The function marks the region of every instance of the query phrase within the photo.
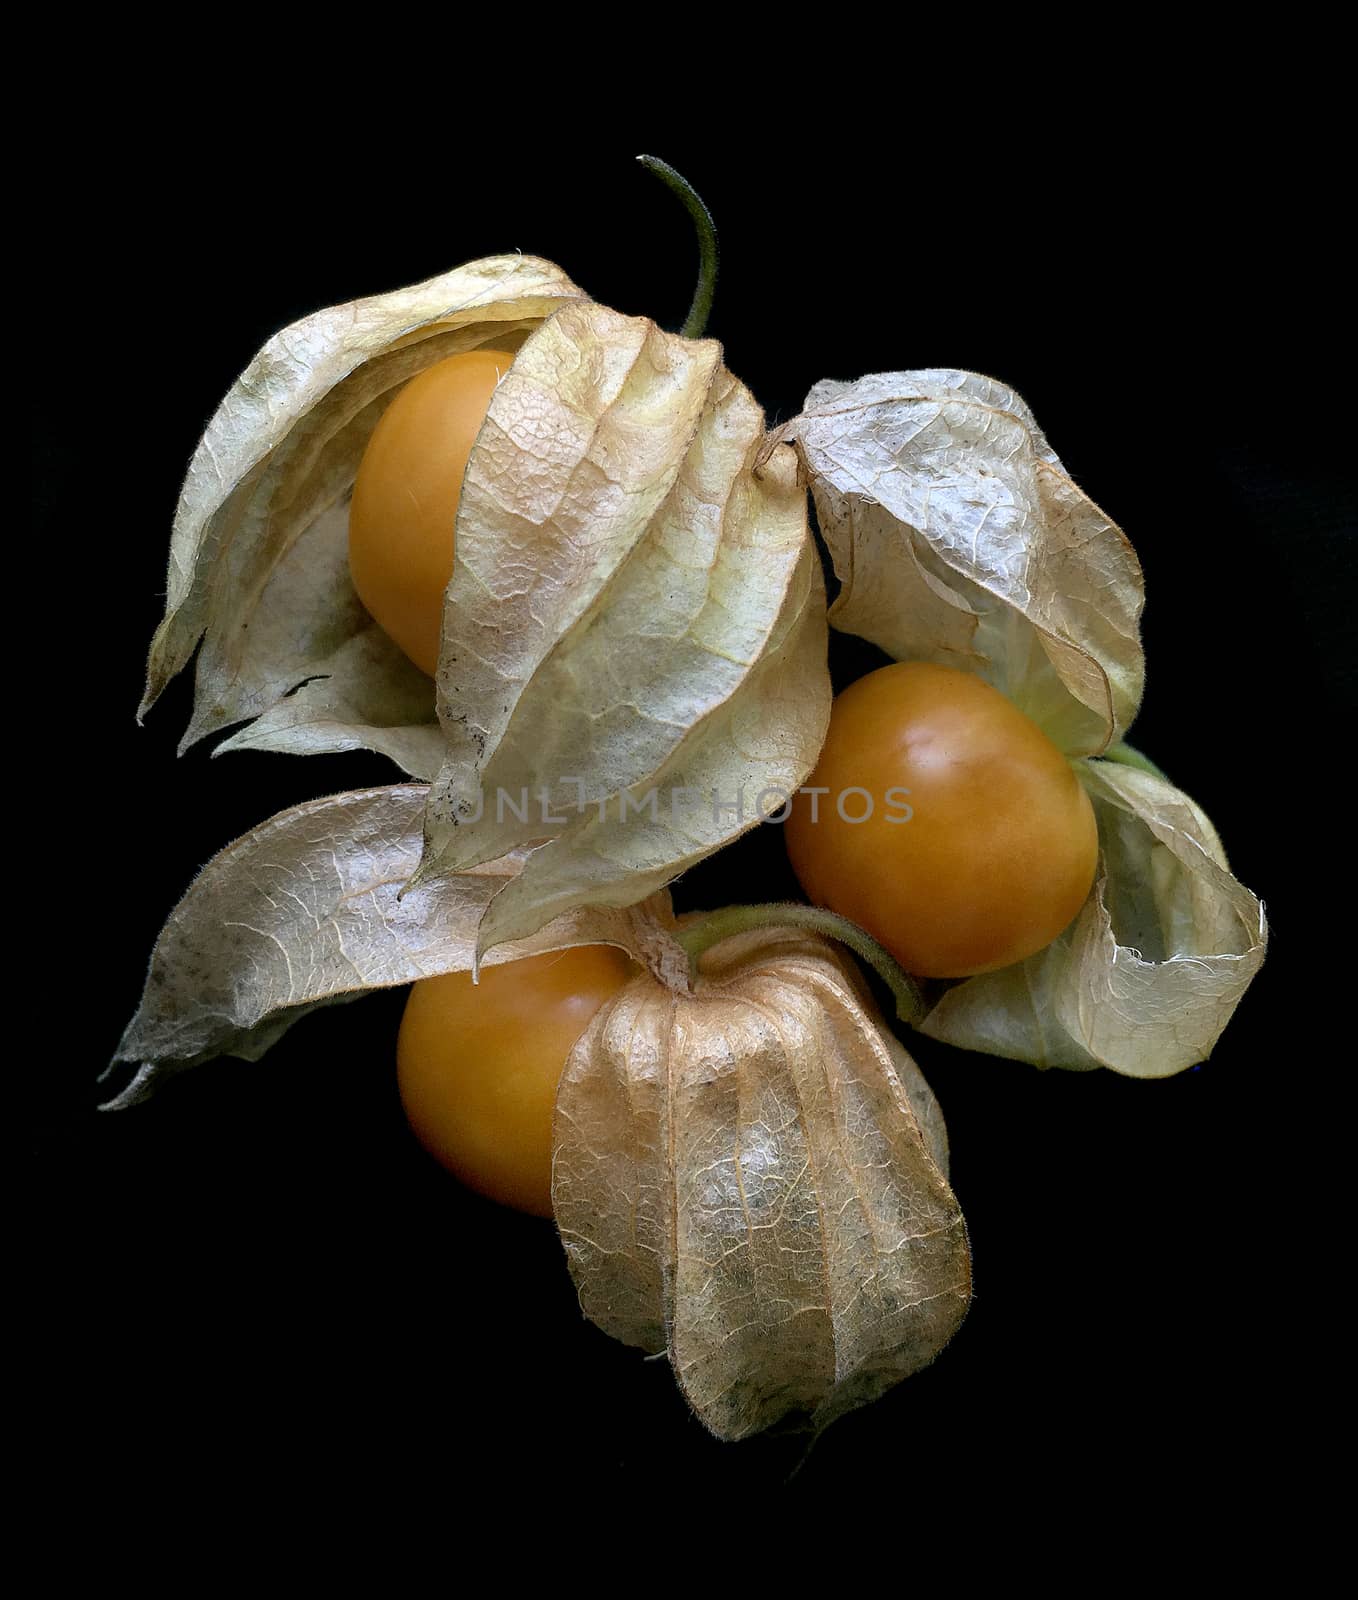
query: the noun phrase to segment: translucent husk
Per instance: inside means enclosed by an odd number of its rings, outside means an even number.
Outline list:
[[[921,1028],[949,1042],[1046,1066],[1106,1067],[1135,1076],[1165,1076],[1206,1058],[1263,958],[1268,932],[1262,906],[1231,874],[1214,828],[1196,805],[1162,776],[1094,757],[1117,745],[1136,714],[1145,673],[1138,629],[1144,589],[1139,563],[1125,536],[1068,476],[1023,401],[1003,384],[975,374],[933,370],[872,375],[850,383],[826,381],[812,388],[803,414],[777,430],[800,454],[842,589],[828,612],[832,625],[867,638],[899,660],[927,660],[975,671],[1011,697],[1073,761],[1092,799],[1100,828],[1101,866],[1088,902],[1059,940],[1021,964],[946,988]]]
[[[961,1323],[970,1295],[966,1226],[946,1179],[946,1138],[937,1104],[906,1051],[879,1026],[854,969],[822,939],[785,930],[744,935],[713,947],[692,979],[664,893],[630,910],[593,906],[554,920],[529,939],[495,949],[490,963],[584,943],[607,942],[627,950],[644,969],[597,1016],[570,1056],[558,1096],[553,1184],[556,1218],[585,1313],[620,1340],[668,1353],[683,1391],[703,1423],[723,1438],[740,1438],[789,1416],[821,1426],[927,1364]],[[166,1075],[224,1053],[255,1060],[305,1012],[375,989],[473,965],[478,920],[491,894],[522,867],[514,858],[436,879],[398,898],[419,851],[425,788],[411,785],[332,796],[282,813],[213,858],[172,915],[157,943],[143,1000],[116,1057],[139,1064],[134,1081],[109,1105],[125,1107],[148,1095]]]
[[[437,690],[447,753],[431,795],[421,876],[460,870],[532,843],[522,872],[489,907],[479,947],[526,936],[559,912],[589,904],[628,904],[642,898],[779,807],[810,771],[823,740],[830,704],[823,583],[792,449],[762,453],[765,418],[747,390],[722,367],[717,344],[665,334],[648,321],[584,303],[563,309],[529,339],[496,392],[463,481],[453,579],[447,592]]]
[[[418,878],[460,871],[532,846],[521,872],[487,905],[478,950],[525,937],[574,907],[632,905],[778,808],[810,771],[824,736],[830,705],[823,581],[792,448],[766,450],[762,410],[723,366],[717,343],[679,337],[591,302],[552,264],[518,256],[477,261],[423,285],[315,314],[273,338],[234,387],[211,422],[188,475],[173,536],[167,612],[152,648],[144,710],[199,646],[195,708],[185,742],[245,720],[218,748],[320,753],[364,746],[387,753],[415,777],[434,778]],[[516,349],[472,451],[456,508],[455,550],[436,686],[412,665],[361,608],[348,577],[348,495],[368,437],[397,386],[442,357],[483,344]]]
[[[236,723],[253,722],[226,745],[312,753],[365,746],[382,750],[419,776],[431,776],[441,756],[431,686],[362,609],[347,575],[347,499],[367,440],[396,388],[443,357],[485,345],[514,350],[548,315],[584,294],[552,263],[516,255],[479,260],[412,287],[318,311],[274,335],[228,392],[199,443],[182,489],[171,541],[166,611],[151,646],[142,714],[198,649],[194,711],[182,746]]]

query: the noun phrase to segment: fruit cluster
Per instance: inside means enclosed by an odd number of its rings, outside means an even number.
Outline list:
[[[319,799],[269,820],[210,862],[161,933],[144,999],[117,1053],[138,1071],[112,1105],[133,1105],[169,1074],[221,1053],[256,1059],[306,1011],[374,988],[412,984],[396,1050],[401,1099],[421,1143],[463,1180],[498,1201],[555,1218],[586,1312],[623,1341],[668,1352],[685,1395],[710,1429],[734,1439],[794,1413],[821,1425],[930,1361],[966,1313],[971,1267],[938,1105],[848,952],[885,977],[903,1022],[958,1045],[1041,1064],[1161,1077],[1205,1056],[1263,957],[1265,922],[1201,810],[1123,740],[1141,695],[1141,571],[1126,538],[1068,478],[1021,399],[995,381],[956,371],[894,373],[813,387],[802,414],[774,432],[715,344],[597,306],[551,263],[517,256],[483,259],[410,289],[314,314],[268,343],[222,404],[190,469],[174,531],[167,612],[151,649],[146,705],[198,650],[192,738],[235,726],[222,748],[383,751],[417,781]],[[728,907],[676,920],[665,885],[766,818],[779,821],[808,904]],[[826,624],[870,639],[894,660],[830,700]],[[831,607],[807,507],[808,483],[840,589]]]

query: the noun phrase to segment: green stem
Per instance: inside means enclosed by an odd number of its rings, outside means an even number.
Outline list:
[[[702,336],[709,317],[714,295],[719,262],[719,252],[715,224],[710,211],[687,180],[666,162],[650,155],[639,155],[638,161],[657,176],[680,198],[692,219],[697,233],[700,258],[699,275],[690,309],[680,332],[683,337],[697,338]]]
[[[899,1019],[911,1025],[921,1019],[924,1012],[923,996],[915,982],[881,945],[850,920],[827,910],[794,903],[771,903],[761,905],[728,907],[705,915],[702,919],[678,931],[676,937],[695,970],[698,959],[709,948],[733,936],[760,928],[801,927],[843,943],[875,970],[892,991]]]
[[[1104,752],[1103,759],[1111,761],[1144,771],[1165,780],[1169,781],[1163,770],[1146,756],[1125,742],[1121,742],[1112,746]]]

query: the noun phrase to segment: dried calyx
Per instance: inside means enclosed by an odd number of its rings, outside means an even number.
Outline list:
[[[701,954],[696,977],[664,893],[628,910],[592,907],[555,920],[524,941],[496,948],[491,963],[580,944],[615,943],[645,968],[596,1017],[569,1057],[557,1101],[553,1194],[555,1215],[586,1314],[622,1341],[668,1352],[685,1395],[705,1424],[723,1438],[739,1438],[789,1416],[820,1426],[929,1362],[959,1324],[969,1300],[969,1257],[963,1217],[947,1182],[947,1141],[937,1104],[907,1053],[880,1023],[860,977],[826,940],[800,929],[768,928],[724,938]],[[481,912],[520,864],[515,857],[398,893],[419,854],[424,787],[407,785],[331,797],[280,814],[210,862],[161,933],[141,1007],[118,1050],[139,1072],[114,1105],[134,1104],[168,1075],[224,1052],[256,1060],[301,1015],[363,992],[472,966]]]
[[[946,1150],[936,1105],[916,1067],[866,1010],[861,982],[824,939],[800,932],[760,931],[725,940],[707,952],[691,995],[643,978],[599,1013],[569,1060],[557,1098],[553,1198],[556,1218],[585,1313],[615,1337],[651,1350],[667,1350],[684,1395],[707,1426],[723,1438],[741,1438],[795,1413],[819,1426],[874,1397],[932,1360],[960,1324],[970,1298],[969,1252],[962,1214],[945,1178]]]
[[[823,580],[792,448],[765,452],[764,416],[747,389],[724,368],[716,342],[681,337],[591,302],[552,264],[517,255],[477,261],[418,287],[314,314],[272,339],[218,408],[188,474],[173,535],[167,611],[152,647],[144,710],[199,646],[195,711],[185,742],[244,721],[219,747],[317,753],[367,746],[389,754],[414,776],[432,780],[419,877],[464,871],[531,842],[540,847],[486,915],[479,948],[523,937],[569,908],[636,901],[761,820],[813,767],[830,706]],[[394,389],[454,351],[485,347],[518,352],[493,396],[462,481],[436,682],[421,674],[359,606],[346,562],[347,496],[369,437]]]
[[[898,660],[935,662],[975,672],[1011,698],[1071,760],[1091,799],[1099,829],[1100,867],[1092,892],[1078,916],[1051,945],[1018,964],[943,989],[919,1027],[933,1037],[968,1048],[1048,1066],[1083,1069],[1104,1066],[1135,1077],[1162,1077],[1206,1058],[1263,959],[1268,931],[1262,905],[1231,873],[1215,828],[1196,804],[1123,740],[1140,704],[1144,670],[1139,628],[1144,589],[1139,561],[1124,534],[1070,479],[1021,397],[995,380],[956,370],[881,373],[812,387],[803,413],[771,434],[768,449],[791,440],[800,455],[841,588],[828,614],[831,626],[867,638]]]

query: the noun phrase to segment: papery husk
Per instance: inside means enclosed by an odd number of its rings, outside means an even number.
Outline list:
[[[534,843],[521,873],[488,910],[478,947],[527,936],[552,917],[577,906],[634,902],[780,807],[813,767],[828,721],[830,698],[822,582],[794,454],[787,446],[762,453],[765,419],[747,390],[723,368],[718,344],[665,334],[648,321],[584,302],[564,308],[528,340],[496,391],[469,462],[458,513],[454,574],[447,592],[437,697],[448,753],[430,799],[422,876],[462,869]]]
[[[1101,864],[1095,890],[1074,923],[1054,943],[1023,963],[967,980],[945,992],[921,1026],[922,1032],[955,1045],[1047,1066],[1082,1069],[1104,1066],[1134,1077],[1163,1078],[1205,1060],[1265,956],[1268,928],[1262,903],[1232,875],[1214,828],[1193,801],[1160,776],[1109,761],[1090,761],[1075,766],[1094,804],[1100,832]]]
[[[358,619],[348,575],[348,497],[324,513],[297,540],[282,561],[251,626],[259,627],[260,615],[296,604],[306,584],[315,585],[315,627],[322,630],[327,605],[341,633],[355,627],[326,659],[324,673],[305,682],[219,743],[214,754],[243,750],[269,750],[301,755],[337,753],[366,747],[390,758],[407,774],[429,780],[443,761],[443,737],[434,719],[432,681],[396,648],[387,634],[365,615]]]
[[[1138,626],[1145,593],[1139,563],[1124,534],[1070,479],[1021,398],[996,380],[958,371],[927,370],[816,384],[803,414],[777,431],[800,451],[842,589],[830,610],[830,623],[874,642],[898,660],[927,660],[975,672],[1000,689],[1072,759],[1096,756],[1121,737],[1136,714],[1145,673]],[[1193,803],[1163,780],[1105,760],[1073,760],[1098,814],[1102,844],[1101,876],[1079,916],[1054,943],[1022,963],[948,987],[921,1028],[959,1046],[1049,1066],[1084,1069],[1100,1066],[1141,1077],[1166,1076],[1205,1059],[1263,957],[1267,930],[1260,902],[1230,875],[1211,824]]]
[[[866,638],[899,660],[928,660],[977,673],[1003,691],[1070,756],[1101,753],[1129,727],[1141,698],[1144,669],[1138,629],[1145,590],[1137,557],[1122,532],[1070,479],[1019,395],[993,379],[957,370],[874,374],[849,383],[826,380],[810,390],[803,414],[780,428],[776,436],[794,441],[806,466],[821,528],[843,587],[830,610],[831,625]]]
[[[961,1210],[928,1146],[883,1036],[859,1000],[859,981],[824,940],[779,930],[726,941],[707,953],[694,994],[640,978],[600,1012],[573,1051],[558,1093],[553,1184],[554,1211],[585,1313],[609,1333],[652,1352],[667,1351],[684,1394],[704,1424],[721,1439],[740,1439],[789,1417],[820,1427],[931,1362],[961,1322],[971,1295],[969,1253]]]
[[[194,712],[183,746],[238,722],[264,719],[232,742],[236,746],[312,753],[366,746],[389,754],[417,776],[432,777],[441,751],[431,686],[363,610],[348,578],[346,500],[369,437],[395,389],[445,356],[484,346],[514,350],[547,315],[584,295],[558,267],[533,257],[511,255],[474,261],[419,285],[321,310],[271,338],[226,396],[210,423],[189,467],[172,534],[166,612],[152,644],[142,715],[199,646]]]
[[[136,1077],[108,1106],[121,1109],[145,1098],[167,1077],[221,1054],[257,1061],[293,1023],[321,1005],[356,998],[365,992],[471,967],[478,921],[494,893],[520,869],[516,857],[441,879],[400,896],[419,859],[427,786],[411,784],[349,792],[299,805],[268,820],[209,861],[168,920],[155,945],[142,1002],[113,1059],[137,1064]],[[655,968],[682,975],[686,965],[658,930],[668,901],[655,908],[593,909],[558,919],[521,943],[501,945],[488,959],[491,964],[580,944],[614,943]]]
[[[568,1059],[558,1098],[553,1188],[557,1222],[586,1314],[623,1341],[669,1353],[685,1396],[717,1436],[737,1439],[789,1417],[820,1427],[930,1362],[962,1320],[970,1295],[966,1226],[946,1179],[946,1135],[938,1105],[908,1054],[871,1016],[861,976],[822,939],[784,929],[740,937],[708,951],[695,987],[665,893],[629,910],[589,907],[491,953],[490,964],[586,943],[614,943],[636,959],[640,971],[598,1014]],[[258,1060],[289,1026],[316,1007],[473,965],[477,924],[490,895],[522,866],[517,857],[433,881],[399,898],[420,846],[425,786],[405,785],[340,794],[285,811],[223,851],[201,873],[157,940],[143,1000],[114,1058],[139,1064],[135,1078],[106,1108],[134,1106],[172,1074],[220,1054]]]

